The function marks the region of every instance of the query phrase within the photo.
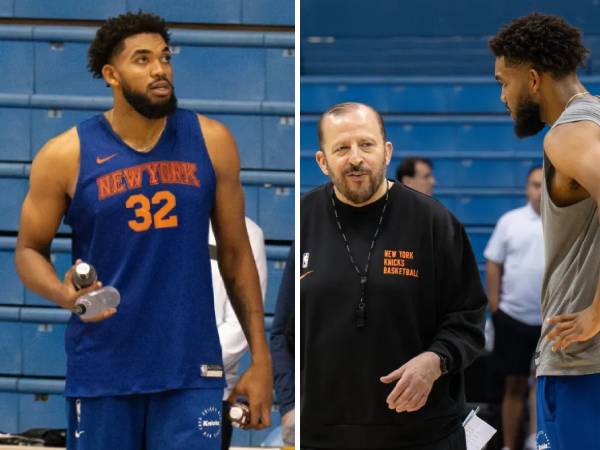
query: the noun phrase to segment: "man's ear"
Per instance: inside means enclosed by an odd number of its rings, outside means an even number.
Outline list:
[[[317,163],[323,174],[329,177],[330,174],[328,168],[325,155],[323,151],[322,150],[318,150],[315,154],[315,158]]]
[[[120,76],[113,65],[109,64],[105,64],[102,68],[102,76],[106,83],[110,87],[115,87],[119,85],[121,80]]]

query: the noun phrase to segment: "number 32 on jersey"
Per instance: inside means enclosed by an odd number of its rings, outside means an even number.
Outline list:
[[[172,192],[164,190],[156,192],[151,199],[142,194],[135,194],[130,196],[126,201],[125,206],[129,209],[134,209],[135,219],[129,220],[128,225],[133,231],[142,232],[149,230],[152,226],[156,229],[169,228],[174,228],[178,226],[178,219],[177,215],[171,213],[176,205],[176,198]],[[155,206],[158,208],[151,208]]]

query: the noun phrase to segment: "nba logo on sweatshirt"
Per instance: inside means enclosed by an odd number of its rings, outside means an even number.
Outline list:
[[[310,254],[309,252],[305,252],[303,255],[302,262],[302,268],[305,269],[308,267]]]

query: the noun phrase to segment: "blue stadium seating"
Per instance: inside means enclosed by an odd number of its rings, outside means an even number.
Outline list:
[[[402,153],[417,154],[423,152],[450,151],[500,151],[537,152],[541,157],[543,133],[539,135],[525,139],[519,139],[515,136],[512,122],[509,117],[481,116],[438,116],[418,117],[414,116],[384,115],[388,138],[394,145],[395,151],[400,157]],[[316,126],[318,117],[312,116],[303,116],[301,123],[301,150],[314,150],[318,149]]]
[[[294,170],[294,116],[263,116],[263,134],[264,138],[263,143],[264,152],[263,167],[269,169],[290,170]]]
[[[24,93],[28,94],[33,93],[34,84],[33,82],[34,78],[33,67],[34,67],[33,46],[32,42],[22,41],[0,40],[0,67],[9,68],[14,68],[6,72],[3,81],[1,91],[4,93]],[[18,28],[13,31],[18,34],[20,31]],[[13,70],[18,67],[20,70]],[[13,73],[13,76],[8,75]]]
[[[289,247],[275,246],[267,246],[267,258],[268,278],[267,293],[265,301],[265,314],[274,314],[276,307],[280,284],[289,251]]]
[[[30,140],[31,130],[31,114],[30,110],[23,108],[8,108],[2,107],[0,110],[0,161],[4,161],[25,162],[31,160],[31,144]]]
[[[483,255],[484,250],[492,234],[493,228],[489,227],[486,228],[482,227],[472,227],[466,229],[468,235],[470,239],[471,245],[477,261],[479,263],[485,263],[485,259]]]
[[[0,374],[7,375],[20,375],[22,372],[22,366],[23,362],[21,324],[17,322],[0,322]],[[0,424],[0,429],[2,429],[2,424]]]
[[[294,0],[243,0],[242,5],[242,23],[247,24],[292,25],[294,25]]]
[[[242,0],[229,0],[225,2],[220,0],[205,0],[201,2],[193,0],[179,0],[175,2],[166,3],[161,0],[127,0],[127,9],[131,11],[136,11],[139,9],[161,15],[166,20],[172,22],[181,22],[216,23],[227,24],[240,23],[242,16]]]
[[[289,101],[294,101],[294,48],[276,48],[266,50],[266,99],[270,100]]]
[[[525,197],[522,190],[498,189],[480,190],[474,189],[470,191],[466,190],[454,190],[457,192],[438,190],[434,196],[442,202],[447,208],[451,210],[462,223],[466,225],[489,226],[494,226],[499,218],[506,212],[521,206],[525,203]]]
[[[10,17],[52,19],[91,19],[102,20],[129,11],[136,12],[140,9],[160,15],[169,22],[234,24],[283,25],[294,26],[294,0],[229,0],[225,2],[217,0],[206,0],[199,2],[192,0],[179,0],[167,4],[159,0],[119,0],[111,2],[83,2],[75,0],[58,0],[52,3],[52,7],[42,0],[0,0],[0,17]]]
[[[44,393],[21,393],[19,401],[19,430],[23,431],[34,428],[66,428],[67,421],[66,418],[66,404],[63,396],[59,395],[48,395]]]
[[[19,394],[8,392],[0,392],[0,417],[2,418],[2,422],[0,425],[0,432],[7,433],[15,433],[19,431]]]
[[[270,187],[263,187],[259,192],[259,222],[266,236],[275,240],[291,240],[294,235],[294,188],[286,186],[274,186]]]
[[[491,72],[482,76],[406,76],[400,77],[314,76],[303,76],[301,83],[301,106],[303,114],[312,113],[320,113],[334,104],[346,101],[356,101],[369,104],[383,113],[408,114],[417,113],[460,113],[464,114],[475,113],[485,113],[506,114],[506,110],[500,99],[500,89]],[[600,79],[596,76],[582,76],[582,82],[593,92],[600,92]]]
[[[22,374],[28,376],[51,376],[64,377],[66,369],[66,356],[64,348],[64,334],[66,325],[62,324],[48,323],[21,323],[22,330],[22,343],[23,361]]]
[[[107,2],[103,1],[99,2],[89,2],[77,0],[62,0],[51,3],[52,7],[49,7],[49,3],[43,0],[14,0],[14,17],[31,18],[64,19],[102,19],[119,14],[125,10],[126,0],[118,0]]]
[[[0,237],[0,286],[2,286],[2,293],[0,296],[0,305],[19,305],[24,303],[24,289],[17,275],[14,260],[15,239],[10,237]]]

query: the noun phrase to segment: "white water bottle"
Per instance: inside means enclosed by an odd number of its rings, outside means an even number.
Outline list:
[[[84,295],[77,299],[76,303],[72,310],[74,314],[79,315],[83,320],[97,315],[109,308],[116,308],[120,303],[120,295],[117,289],[111,286],[107,286]]]

